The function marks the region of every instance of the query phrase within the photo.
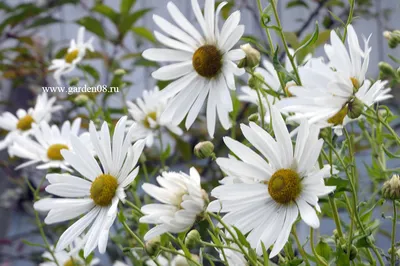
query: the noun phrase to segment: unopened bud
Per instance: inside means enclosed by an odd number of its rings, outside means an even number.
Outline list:
[[[391,179],[385,182],[382,188],[382,194],[385,199],[398,200],[400,199],[400,179],[399,175],[395,175],[397,174],[393,175]]]
[[[354,97],[352,101],[348,104],[348,110],[347,114],[349,118],[354,119],[358,118],[361,115],[364,108],[364,105],[362,101],[355,97]]]
[[[389,47],[392,48],[392,49],[397,47],[400,43],[400,31],[398,30],[394,30],[396,31],[391,32],[389,36],[388,43]]]
[[[118,69],[114,71],[114,74],[117,76],[122,76],[126,74],[126,71],[123,69]]]
[[[248,118],[248,120],[252,122],[256,122],[256,124],[259,120],[259,115],[258,113],[255,113],[251,114]]]
[[[82,106],[86,105],[87,101],[88,103],[89,97],[87,95],[83,94],[80,94],[75,97],[74,102],[77,106]]]
[[[80,79],[77,77],[73,78],[72,78],[69,83],[70,86],[75,86],[79,83]]]
[[[194,248],[201,240],[201,237],[198,231],[196,230],[191,230],[187,235],[184,242],[186,246],[190,249]]]
[[[160,246],[160,236],[158,236],[150,240],[145,243],[145,249],[146,251],[149,256],[154,256],[157,252]]]
[[[349,257],[350,261],[354,260],[356,257],[358,253],[358,249],[353,245],[351,245],[350,250],[350,255]],[[348,248],[347,244],[344,244],[341,246],[343,250],[347,255],[348,253]]]
[[[381,74],[382,77],[392,77],[396,75],[395,71],[391,65],[385,62],[381,62],[378,64]]]
[[[212,142],[208,141],[204,141],[197,144],[194,148],[194,153],[198,158],[203,159],[207,158],[211,156],[215,156],[214,153],[214,146]]]
[[[257,73],[253,73],[255,74],[251,76],[248,82],[249,87],[255,90],[262,87],[264,81],[264,77],[261,74],[256,72]]]
[[[260,62],[261,58],[260,52],[252,47],[249,43],[240,46],[240,48],[245,52],[246,56],[239,64],[240,67],[243,67],[254,68],[258,66]]]
[[[383,33],[383,37],[388,40],[390,40],[391,36],[391,32],[389,31],[384,31]]]

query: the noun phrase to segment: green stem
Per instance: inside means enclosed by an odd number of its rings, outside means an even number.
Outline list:
[[[296,223],[292,228],[292,234],[294,237],[299,250],[306,264],[306,265],[310,265],[310,263],[308,259],[307,254],[304,249],[300,242],[300,241],[297,234],[296,227]]]
[[[396,255],[395,244],[396,234],[397,216],[396,202],[397,201],[393,200],[393,211],[392,226],[391,243],[391,265],[394,266],[395,266],[396,261],[395,260]]]
[[[238,240],[235,233],[233,233],[233,232],[229,226],[217,215],[213,213],[209,212],[208,214],[217,219],[220,224],[226,229],[232,238],[235,243],[237,244],[241,251],[248,259],[251,265],[257,265],[258,263],[258,262],[253,260],[253,259],[243,247],[241,243]]]
[[[126,223],[125,221],[122,221],[122,224],[126,231],[139,243],[142,248],[145,248],[145,245],[143,241],[132,231]]]
[[[161,165],[162,167],[160,168],[164,169],[165,167],[165,160],[163,155],[164,151],[164,147],[162,139],[162,132],[160,127],[159,132],[159,136],[160,148],[161,152],[160,157]]]
[[[320,264],[324,266],[328,266],[328,265],[322,257],[321,259],[321,256],[316,252],[314,244],[314,230],[311,226],[310,228],[310,245],[313,253],[315,257],[319,263]]]
[[[166,252],[171,253],[175,255],[184,257],[189,261],[193,263],[198,266],[201,266],[198,262],[189,257],[186,257],[185,254],[179,252],[175,250],[162,246],[160,246],[160,249]]]
[[[282,26],[280,21],[278,12],[276,4],[276,0],[270,0],[271,4],[277,24],[277,25],[279,29],[278,31],[285,49],[285,51],[290,62],[297,79],[298,85],[302,85],[298,71],[297,66],[294,60],[294,57],[290,54],[286,39],[282,29]]]

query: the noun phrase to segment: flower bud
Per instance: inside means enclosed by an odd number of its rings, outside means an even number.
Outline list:
[[[254,68],[258,66],[260,62],[261,58],[260,52],[252,47],[249,43],[240,46],[240,48],[245,52],[246,56],[239,64],[239,66],[244,67]]]
[[[385,62],[381,62],[378,64],[380,71],[381,77],[392,77],[396,75],[396,73],[392,66],[389,64]]]
[[[123,69],[118,69],[114,71],[114,75],[118,76],[122,76],[126,74],[126,71]]]
[[[191,230],[187,235],[184,242],[188,249],[192,249],[192,248],[196,247],[197,244],[201,241],[201,237],[198,231],[196,230]]]
[[[400,43],[400,31],[398,30],[394,30],[396,31],[390,32],[389,36],[386,32],[386,34],[385,38],[388,37],[388,44],[391,49],[396,48]]]
[[[145,249],[148,255],[150,256],[154,256],[157,252],[160,246],[160,236],[154,237],[156,238],[151,239],[145,243]]]
[[[204,141],[197,144],[194,148],[194,153],[198,158],[203,159],[207,158],[211,156],[215,156],[213,150],[214,152],[214,146],[212,142],[208,141]]]
[[[385,182],[382,188],[382,194],[385,199],[398,200],[400,199],[400,179],[399,175],[395,175],[397,174],[393,175],[391,179]]]
[[[89,98],[87,95],[83,94],[79,94],[79,95],[75,97],[74,102],[77,106],[83,106],[88,102]]]
[[[349,118],[354,119],[358,118],[361,115],[364,108],[364,105],[362,101],[355,97],[354,97],[352,101],[348,104],[348,109],[347,114]]]
[[[251,114],[248,118],[249,122],[253,122],[257,123],[259,120],[259,115],[258,113],[255,113]]]
[[[249,87],[255,90],[262,87],[264,81],[264,77],[259,73],[257,72],[253,75],[251,76],[248,82]]]
[[[185,256],[183,251],[181,250],[177,251],[183,255],[178,255],[173,259],[171,264],[177,266],[188,266],[193,264],[189,264],[189,263]],[[200,262],[200,258],[196,255],[192,254],[190,254],[190,258],[195,261],[198,262]]]
[[[351,245],[350,250],[350,255],[349,257],[350,261],[354,260],[356,257],[358,253],[358,249],[353,245]],[[348,248],[347,244],[343,244],[341,247],[346,254],[348,254]]]
[[[80,79],[77,77],[73,78],[72,78],[69,83],[70,86],[75,86],[79,83]]]
[[[383,33],[383,37],[388,40],[390,40],[391,36],[391,32],[389,31],[384,31]]]

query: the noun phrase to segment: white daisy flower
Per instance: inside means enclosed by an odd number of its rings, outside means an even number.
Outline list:
[[[142,185],[143,190],[149,195],[161,202],[143,206],[141,210],[145,215],[139,219],[141,223],[155,224],[155,226],[144,235],[144,240],[147,241],[166,232],[179,233],[189,229],[194,223],[196,219],[204,210],[206,203],[207,196],[200,184],[200,176],[196,169],[192,167],[189,175],[182,172],[165,172],[160,176],[157,177],[157,181],[161,187],[148,183]]]
[[[46,177],[50,184],[45,191],[61,198],[45,198],[33,204],[36,210],[49,212],[45,220],[46,225],[70,220],[83,215],[80,219],[68,228],[61,236],[57,244],[56,251],[61,251],[85,231],[89,226],[90,228],[84,238],[84,256],[86,257],[98,246],[100,253],[105,253],[110,228],[115,220],[119,201],[124,202],[126,195],[124,191],[132,182],[138,174],[139,168],[135,167],[145,145],[143,140],[136,142],[132,147],[131,140],[134,128],[132,126],[125,136],[126,117],[122,117],[117,124],[111,141],[107,122],[103,123],[101,131],[97,132],[92,121],[89,127],[90,139],[100,162],[100,164],[77,136],[71,135],[72,150],[62,150],[61,154],[67,163],[85,178],[82,178],[68,174],[48,174]]]
[[[53,253],[57,263],[54,260],[53,256],[48,251],[44,252],[42,256],[46,261],[38,265],[40,266],[81,266],[86,265],[91,266],[98,265],[101,261],[97,258],[92,258],[89,264],[86,264],[84,260],[79,256],[80,247],[82,246],[83,238],[77,238],[70,246],[71,251],[68,252],[64,250],[57,252]],[[55,249],[52,246],[51,249]]]
[[[98,258],[93,258],[89,264],[86,264],[84,260],[80,257],[77,255],[72,256],[71,254],[66,251],[62,250],[64,251],[56,252],[55,251],[54,256],[58,264],[55,262],[52,256],[48,251],[44,252],[42,256],[46,261],[39,264],[39,266],[81,266],[86,265],[90,266],[99,265],[100,261]]]
[[[50,121],[52,113],[56,111],[61,109],[62,107],[58,105],[54,105],[57,98],[53,97],[49,99],[47,93],[43,93],[38,95],[35,106],[32,108],[27,109],[29,110],[18,109],[15,115],[9,112],[5,112],[0,115],[0,128],[9,132],[4,139],[0,141],[0,150],[10,147],[12,143],[15,136],[21,135],[26,136],[32,133],[32,124],[38,124],[42,121]]]
[[[48,70],[55,70],[54,75],[53,75],[58,84],[61,84],[61,76],[66,74],[74,70],[77,64],[81,62],[85,55],[87,50],[93,52],[94,50],[93,45],[92,47],[93,38],[91,38],[85,42],[84,39],[85,28],[80,26],[78,33],[77,40],[72,39],[70,43],[70,47],[68,48],[67,53],[63,59],[56,59],[52,60],[52,63]]]
[[[78,118],[73,121],[72,126],[69,121],[64,122],[61,129],[55,125],[50,126],[46,121],[42,121],[40,125],[32,124],[32,133],[34,140],[25,136],[16,136],[13,143],[10,148],[10,155],[30,160],[22,164],[15,169],[19,169],[33,164],[42,163],[36,167],[39,169],[60,168],[72,172],[72,169],[69,168],[69,164],[64,159],[61,154],[61,150],[65,149],[68,150],[72,150],[70,138],[71,135],[81,138],[82,142],[92,152],[89,135],[86,133],[79,135],[81,120],[82,119]]]
[[[193,264],[189,263],[184,254],[183,250],[179,250],[178,252],[183,255],[177,255],[169,259],[161,255],[158,255],[156,259],[157,263],[157,264],[152,260],[147,260],[144,265],[151,266],[158,266],[156,265],[163,266],[189,266]],[[191,259],[195,261],[200,263],[200,257],[194,254],[191,254]]]
[[[369,56],[371,49],[368,44],[370,37],[367,39],[364,38],[364,50],[361,49],[357,35],[352,25],[347,25],[347,42],[349,49],[347,50],[345,45],[338,36],[334,30],[332,30],[330,38],[331,44],[325,44],[324,48],[326,54],[329,59],[329,65],[345,79],[352,82],[353,87],[358,88],[364,83],[366,73],[368,69],[369,61]]]
[[[150,91],[143,91],[143,97],[136,99],[136,104],[132,102],[127,101],[128,110],[133,119],[135,126],[135,131],[133,135],[133,140],[135,141],[139,139],[146,139],[146,146],[150,147],[154,144],[154,139],[158,137],[160,129],[162,131],[163,139],[168,137],[169,133],[165,131],[168,130],[178,135],[182,135],[182,131],[177,125],[167,121],[163,121],[160,119],[161,115],[165,109],[167,103],[166,99],[161,97],[158,87],[156,87]]]
[[[172,2],[168,3],[167,8],[172,18],[178,26],[172,24],[166,20],[156,15],[153,16],[153,20],[166,35],[156,31],[154,32],[156,39],[169,48],[154,48],[144,51],[143,56],[149,60],[162,62],[169,61],[178,62],[158,69],[151,75],[157,80],[175,80],[162,91],[163,96],[168,98],[173,97],[167,106],[162,118],[172,122],[178,124],[187,116],[185,124],[186,128],[190,128],[198,115],[205,101],[207,101],[207,128],[210,136],[213,138],[217,114],[223,128],[227,129],[231,127],[229,115],[233,108],[229,89],[235,90],[235,81],[233,77],[244,74],[244,69],[238,68],[234,62],[245,58],[245,53],[240,49],[231,50],[244,33],[244,25],[239,25],[240,17],[240,10],[230,15],[220,30],[218,25],[220,12],[226,1],[219,4],[215,12],[215,0],[206,0],[203,15],[197,0],[192,0],[192,9],[203,32],[204,36],[200,34],[197,30],[184,16]]]
[[[336,134],[340,135],[344,125],[350,121],[349,114],[352,110],[354,101],[356,99],[369,106],[392,97],[389,93],[391,89],[387,87],[385,90],[386,81],[377,81],[371,86],[371,81],[365,80],[360,87],[355,88],[351,79],[344,78],[343,75],[332,69],[328,65],[324,63],[322,58],[311,59],[304,67],[299,67],[299,72],[302,82],[302,86],[293,86],[289,88],[290,92],[293,97],[286,98],[279,101],[277,105],[280,110],[285,113],[292,112],[295,114],[288,119],[299,122],[303,119],[308,119],[311,124],[316,124],[321,128],[333,126]]]
[[[319,228],[319,220],[314,208],[320,211],[318,204],[318,197],[325,195],[333,191],[335,187],[325,186],[323,178],[329,176],[331,168],[327,164],[321,169],[315,167],[324,141],[318,138],[319,131],[316,126],[309,126],[308,121],[303,121],[299,129],[295,148],[293,149],[292,141],[284,121],[277,109],[272,108],[272,125],[275,135],[275,139],[260,127],[253,122],[248,126],[242,124],[241,128],[245,138],[263,155],[260,155],[248,147],[231,138],[225,137],[224,141],[228,148],[240,159],[218,158],[217,163],[228,176],[235,177],[235,183],[229,182],[214,189],[210,194],[218,199],[214,201],[208,207],[208,211],[227,213],[223,218],[226,223],[236,227],[244,234],[248,234],[247,239],[251,246],[256,249],[258,254],[262,254],[262,243],[268,248],[273,245],[270,258],[276,256],[287,242],[292,226],[300,213],[301,218],[310,226],[314,228]]]

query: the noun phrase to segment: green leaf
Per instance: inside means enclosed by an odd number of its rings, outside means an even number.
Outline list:
[[[332,12],[328,10],[329,14],[331,15],[333,19],[337,21],[341,24],[342,24],[342,26],[346,25],[347,24],[336,15]]]
[[[76,23],[83,26],[89,31],[104,39],[106,36],[104,31],[103,26],[98,20],[92,17],[86,16],[76,21]]]
[[[118,28],[121,35],[124,36],[128,30],[130,30],[135,23],[142,17],[150,11],[153,9],[149,8],[146,8],[137,11],[131,14],[122,15]]]
[[[273,6],[270,4],[268,4],[268,6],[264,8],[261,18],[261,22],[265,25],[263,26],[267,26],[271,20],[271,17],[273,13]]]
[[[341,192],[344,191],[350,191],[350,184],[348,180],[337,177],[331,177],[327,179],[326,180],[326,185],[329,186],[336,186],[335,193]]]
[[[273,64],[274,67],[277,72],[279,72],[283,73],[288,77],[295,81],[298,85],[299,83],[297,79],[296,76],[291,73],[287,71],[285,67],[283,67],[278,58],[279,52],[279,48],[278,46],[274,53]]]
[[[120,9],[121,13],[127,13],[125,14],[129,13],[132,7],[136,2],[136,0],[121,0],[120,5]]]
[[[38,19],[34,21],[31,25],[27,26],[27,28],[33,28],[37,27],[51,24],[60,22],[61,21],[51,16],[46,16],[48,17],[43,17]]]
[[[316,246],[316,252],[323,258],[328,262],[332,255],[332,248],[322,239],[320,239],[320,240]]]
[[[319,29],[318,22],[316,22],[315,30],[314,31],[310,38],[294,52],[293,57],[295,57],[298,52],[307,47],[312,45],[317,41],[319,34]]]
[[[150,41],[151,42],[155,43],[156,41],[155,37],[153,35],[147,28],[143,27],[135,27],[133,28],[132,29],[133,33]]]
[[[110,7],[106,5],[102,4],[98,4],[100,5],[96,5],[92,10],[96,12],[105,16],[111,20],[114,24],[118,24],[120,15]]]
[[[309,7],[307,3],[302,0],[293,0],[289,2],[288,2],[286,6],[287,8],[300,7],[304,7],[308,9]]]
[[[95,81],[98,81],[100,78],[100,76],[98,72],[95,68],[90,65],[81,64],[77,67],[82,70],[86,73],[90,75]]]
[[[293,49],[297,49],[300,46],[299,41],[297,35],[293,32],[283,32],[283,33],[285,37],[285,38],[290,45]]]
[[[382,147],[386,155],[391,159],[400,158],[400,154],[395,154],[391,152],[383,145],[382,146]]]

